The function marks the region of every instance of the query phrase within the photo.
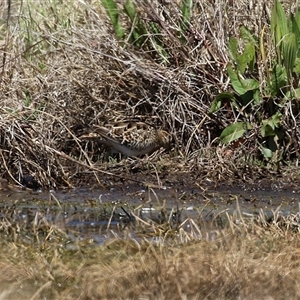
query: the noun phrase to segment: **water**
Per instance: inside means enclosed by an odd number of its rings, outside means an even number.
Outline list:
[[[273,188],[256,190],[252,187],[229,187],[223,186],[216,189],[209,187],[205,189],[196,188],[190,189],[185,187],[175,188],[174,187],[161,189],[155,188],[144,188],[137,185],[128,185],[124,186],[115,186],[109,189],[97,189],[83,188],[44,192],[36,192],[25,190],[1,191],[0,196],[0,219],[16,223],[23,228],[38,228],[38,226],[52,226],[65,231],[72,240],[90,240],[94,243],[102,244],[106,239],[128,230],[135,236],[137,232],[142,230],[136,228],[137,223],[146,225],[157,224],[167,224],[172,228],[183,227],[186,231],[194,224],[198,224],[202,228],[207,226],[208,230],[212,230],[215,225],[226,226],[225,212],[231,215],[237,214],[246,218],[258,216],[262,211],[268,217],[272,217],[274,213],[285,216],[299,213],[299,206],[300,194],[291,188],[283,189]]]

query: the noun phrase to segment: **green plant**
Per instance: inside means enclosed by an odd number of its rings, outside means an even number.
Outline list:
[[[191,15],[192,15],[193,1],[191,0],[183,0],[181,6],[181,10],[182,18],[180,22],[180,26],[182,34],[183,34],[186,32],[190,25]]]
[[[124,10],[127,15],[130,19],[132,25],[130,37],[129,37],[132,44],[136,44],[137,46],[141,47],[142,45],[145,41],[147,33],[146,27],[144,26],[143,21],[139,17],[134,4],[131,0],[127,0],[125,4],[124,5]]]
[[[113,26],[116,37],[120,40],[126,40],[131,44],[140,48],[145,48],[152,50],[159,55],[163,63],[169,63],[169,59],[170,55],[168,49],[167,43],[167,38],[171,38],[173,43],[175,39],[180,38],[182,44],[186,42],[185,34],[190,26],[191,14],[192,16],[193,1],[189,0],[183,0],[180,6],[180,15],[175,17],[178,21],[178,26],[176,29],[176,34],[171,33],[164,24],[167,20],[163,20],[159,14],[157,14],[148,4],[146,9],[144,6],[144,14],[146,11],[147,19],[141,17],[135,1],[127,0],[123,6],[123,10],[119,10],[115,0],[100,0],[107,13]],[[119,18],[122,13],[125,21],[127,19],[129,24],[128,28],[124,29],[124,24],[122,25]]]
[[[101,0],[101,2],[105,9],[107,13],[114,28],[115,33],[117,37],[117,38],[121,39],[124,38],[125,32],[125,31],[120,22],[119,21],[119,13],[117,5],[115,1],[111,0]]]
[[[271,32],[272,40],[276,55],[266,54],[265,45],[265,28],[263,28],[259,39],[245,27],[240,28],[241,39],[230,37],[228,45],[230,60],[227,66],[227,71],[234,93],[226,92],[221,93],[216,97],[211,106],[210,112],[213,113],[219,110],[225,102],[230,104],[231,110],[235,112],[236,117],[231,124],[224,129],[220,136],[220,140],[224,143],[229,143],[240,138],[249,130],[259,128],[260,130],[256,131],[258,135],[256,139],[258,147],[265,158],[276,162],[281,159],[283,150],[280,148],[284,139],[284,134],[282,126],[283,118],[282,109],[294,98],[300,96],[300,90],[297,86],[300,79],[300,55],[299,51],[300,47],[300,10],[298,10],[287,17],[279,1],[275,0],[271,15]],[[267,56],[272,58],[268,61]]]

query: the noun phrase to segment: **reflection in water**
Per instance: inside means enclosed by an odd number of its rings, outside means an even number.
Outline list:
[[[0,219],[19,223],[19,226],[30,227],[32,232],[32,226],[54,226],[65,231],[72,240],[85,240],[90,242],[102,244],[106,239],[128,232],[136,238],[143,237],[143,226],[158,225],[151,236],[156,237],[158,227],[163,232],[169,229],[178,230],[182,228],[189,230],[196,224],[206,233],[210,240],[214,235],[214,229],[226,226],[228,222],[225,212],[235,217],[237,222],[241,215],[245,218],[252,218],[260,214],[262,208],[264,214],[271,218],[276,208],[280,214],[285,215],[299,212],[299,195],[291,192],[265,191],[255,191],[251,192],[240,189],[226,188],[215,190],[185,189],[175,191],[171,189],[158,190],[143,190],[138,186],[116,187],[109,191],[102,189],[97,190],[83,189],[75,189],[66,191],[48,192],[34,192],[26,190],[11,189],[5,182],[1,182],[0,205]]]

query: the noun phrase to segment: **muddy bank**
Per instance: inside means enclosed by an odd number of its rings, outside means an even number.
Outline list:
[[[115,182],[110,181],[105,188],[97,186],[53,191],[41,191],[25,190],[10,187],[0,192],[0,206],[1,218],[17,223],[24,228],[31,228],[33,223],[51,226],[66,230],[72,238],[90,238],[97,243],[102,243],[111,234],[111,230],[121,233],[126,227],[134,234],[139,231],[135,225],[137,220],[150,224],[166,224],[174,229],[182,227],[187,231],[192,224],[186,220],[191,220],[201,227],[210,230],[226,226],[227,222],[226,214],[233,216],[237,221],[241,218],[255,218],[263,213],[269,219],[299,213],[300,192],[294,186],[281,182],[274,183],[270,186],[267,182],[259,182],[255,185],[229,186],[222,184],[216,187],[211,182],[201,186],[196,184],[189,186],[179,181],[157,185],[152,184],[147,186],[131,182],[127,183]]]

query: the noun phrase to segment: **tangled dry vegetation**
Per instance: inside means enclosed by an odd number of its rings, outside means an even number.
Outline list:
[[[80,141],[78,137],[94,124],[113,120],[137,118],[150,122],[174,134],[174,148],[170,155],[159,159],[159,165],[171,160],[174,165],[191,165],[200,170],[207,167],[215,166],[212,176],[224,174],[224,178],[233,173],[242,173],[230,153],[221,149],[217,156],[200,149],[218,145],[217,139],[224,128],[236,119],[231,107],[224,105],[219,112],[212,114],[208,113],[213,99],[217,94],[230,88],[226,70],[228,59],[227,43],[229,35],[238,36],[240,24],[247,25],[258,36],[262,29],[269,21],[271,3],[259,0],[252,2],[242,0],[234,2],[223,0],[215,1],[195,1],[190,26],[185,33],[185,44],[178,35],[178,21],[180,17],[179,1],[150,1],[138,2],[139,15],[146,21],[153,22],[159,26],[164,49],[169,54],[163,58],[150,45],[154,33],[146,33],[144,45],[137,47],[126,41],[117,41],[107,15],[100,1],[4,1],[0,4],[1,14],[1,112],[0,117],[1,173],[7,180],[25,184],[34,180],[33,186],[58,187],[78,184],[85,174],[102,177],[106,167],[105,163],[94,166],[95,161],[103,159],[102,150],[99,145]],[[246,142],[238,145],[238,152],[247,160],[255,158],[257,151],[256,139],[259,133],[254,131]],[[233,170],[223,165],[224,157],[228,154]],[[133,29],[124,17],[124,25],[129,31]],[[294,151],[299,150],[291,141]],[[125,3],[119,1],[120,8]]]
[[[236,111],[232,105],[225,102],[217,112],[209,113],[212,102],[220,92],[231,90],[226,68],[229,57],[227,46],[229,35],[239,37],[241,24],[246,25],[257,37],[269,22],[272,3],[260,0],[250,1],[195,1],[189,29],[180,37],[179,20],[181,16],[180,1],[134,1],[144,22],[154,23],[159,27],[158,40],[153,32],[144,33],[143,45],[137,45],[131,42],[128,34],[122,41],[116,38],[110,21],[100,1],[38,1],[34,0],[14,1],[0,1],[0,47],[1,51],[0,86],[1,103],[0,124],[0,171],[4,179],[29,186],[58,187],[85,184],[93,178],[103,185],[106,177],[120,182],[120,178],[138,179],[136,173],[153,178],[160,184],[160,179],[177,178],[189,184],[209,178],[231,182],[239,178],[246,180],[263,178],[266,165],[252,164],[257,157],[260,132],[255,126],[245,139],[227,147],[218,145],[218,138],[224,128],[240,118],[245,110]],[[75,234],[52,223],[47,213],[51,206],[46,205],[43,211],[33,210],[29,219],[22,219],[22,211],[18,209],[18,200],[10,206],[4,198],[1,210],[0,299],[230,299],[299,299],[300,292],[297,280],[299,273],[299,214],[266,220],[262,214],[251,219],[245,219],[240,215],[234,219],[227,215],[228,227],[211,231],[196,225],[185,231],[180,223],[175,229],[137,220],[133,238],[125,229],[121,238],[117,235],[102,246],[95,245],[93,239],[81,240]],[[172,133],[174,137],[174,147],[170,152],[148,158],[108,161],[99,145],[77,139],[95,124],[127,118],[147,121]],[[299,154],[297,101],[292,101],[283,110],[282,126],[291,140],[281,140],[286,156]],[[129,33],[135,29],[122,13],[121,22]],[[159,236],[154,241],[144,236],[150,232]],[[265,33],[265,44],[271,47],[271,37]],[[277,169],[270,175],[276,175],[282,166],[276,161]],[[121,9],[125,1],[119,0],[118,4]],[[269,98],[262,106],[271,104]],[[57,199],[58,210],[63,213]]]

